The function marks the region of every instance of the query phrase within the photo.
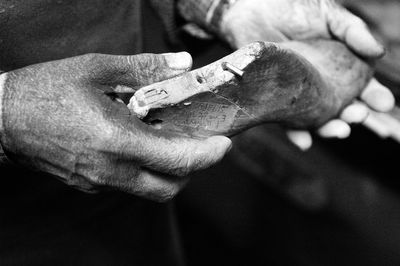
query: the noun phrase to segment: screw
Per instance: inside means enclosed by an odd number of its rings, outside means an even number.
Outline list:
[[[231,72],[233,74],[238,77],[242,77],[244,73],[243,71],[231,64],[227,62],[223,62],[222,64],[222,68],[227,71]]]

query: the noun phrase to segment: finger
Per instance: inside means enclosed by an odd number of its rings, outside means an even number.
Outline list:
[[[363,124],[365,126],[378,135],[382,138],[387,138],[391,136],[393,131],[392,130],[393,128],[397,128],[397,123],[399,123],[395,120],[392,120],[392,118],[389,118],[387,114],[374,112],[375,111],[371,111],[371,113]]]
[[[384,47],[375,39],[369,30],[366,24],[363,20],[351,13],[347,10],[338,4],[334,4],[326,9],[326,13],[328,22],[328,26],[332,34],[340,40],[347,44],[349,47],[362,56],[374,58],[380,57],[384,55],[385,51]]]
[[[294,144],[299,148],[304,151],[308,150],[312,145],[312,138],[311,134],[307,131],[295,130],[289,130],[288,132],[287,130],[287,135],[290,141]]]
[[[189,182],[189,178],[176,178],[158,173],[144,169],[142,169],[139,174],[135,181],[135,185],[132,187],[130,192],[142,197],[152,200],[163,202],[167,201],[171,199],[177,195],[180,190]]]
[[[395,105],[395,99],[391,91],[387,88],[381,84],[375,79],[372,79],[365,89],[361,95],[361,99],[370,107],[376,111],[381,112],[387,112],[393,109]]]
[[[110,175],[98,175],[98,172],[90,170],[85,174],[90,177],[91,182],[100,187],[109,187],[140,196],[149,199],[159,201],[165,201],[172,198],[188,183],[189,179],[187,178],[178,178],[152,171],[142,167],[137,166],[134,162],[127,160],[123,160],[119,159],[117,165],[110,169],[111,173]]]
[[[368,117],[369,111],[368,107],[364,104],[360,102],[357,101],[352,104],[346,107],[342,112],[340,116],[340,119],[347,123],[351,124],[352,123],[363,123],[366,119]]]
[[[113,85],[121,85],[131,87],[144,86],[179,75],[189,70],[192,65],[192,59],[189,53],[185,52],[178,53],[154,54],[142,54],[130,56],[120,56],[97,54],[88,55],[89,59],[87,64],[90,72],[91,79],[102,84]]]
[[[207,139],[193,139],[185,137],[181,137],[174,134],[152,128],[151,126],[146,125],[136,118],[131,118],[125,126],[114,127],[110,132],[106,138],[107,145],[103,148],[112,153],[117,154],[120,160],[133,161],[142,166],[154,171],[175,176],[184,176],[194,171],[207,168],[221,160],[231,147],[232,143],[229,138],[222,136],[214,136]]]
[[[328,138],[336,138],[343,139],[349,137],[351,130],[350,126],[345,122],[337,119],[338,120],[332,120],[326,124],[321,127],[318,131],[318,133],[321,137]]]
[[[229,150],[230,150],[232,143],[230,139],[222,136],[215,136],[204,140],[200,140],[185,138],[177,138],[167,139],[162,137],[156,138],[152,137],[141,143],[141,151],[139,155],[142,160],[142,165],[152,170],[176,176],[185,176],[194,171],[205,169],[220,161]]]

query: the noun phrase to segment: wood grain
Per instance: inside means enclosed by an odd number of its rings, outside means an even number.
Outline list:
[[[334,41],[317,40],[319,41],[274,43],[260,42],[253,43],[218,61],[170,80],[157,83],[139,90],[131,100],[130,109],[145,116],[144,121],[162,130],[166,130],[192,137],[206,137],[212,135],[221,135],[232,136],[254,126],[265,123],[278,123],[297,128],[310,128],[319,126],[338,115],[341,110],[360,94],[372,74],[371,66],[356,56],[341,43]],[[236,76],[222,68],[223,62],[228,62],[245,71],[242,77]],[[145,95],[150,91],[154,95],[154,91],[162,93],[149,98]],[[142,109],[138,112],[136,108],[139,104]]]

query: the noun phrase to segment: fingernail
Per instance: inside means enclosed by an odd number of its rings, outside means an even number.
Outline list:
[[[163,54],[167,63],[170,68],[175,69],[181,70],[186,69],[190,69],[192,65],[192,58],[190,54],[186,52],[180,52],[178,53],[169,53]]]

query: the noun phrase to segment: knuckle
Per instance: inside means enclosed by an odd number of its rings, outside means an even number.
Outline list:
[[[116,155],[120,155],[126,150],[125,145],[127,144],[123,141],[126,139],[123,129],[110,123],[106,121],[101,122],[101,119],[98,119],[97,125],[93,129],[92,136],[94,136],[91,142],[91,148],[96,151],[101,152],[105,152]]]
[[[98,143],[100,147],[107,147],[111,145],[116,145],[118,140],[121,139],[121,130],[107,123],[101,123],[101,131],[100,135],[99,132],[95,132],[98,136]]]
[[[130,65],[137,71],[136,74],[137,78],[139,78],[146,84],[150,84],[159,80],[171,71],[166,66],[165,60],[160,57],[160,55],[150,54],[141,54],[139,55],[129,57]]]
[[[139,69],[145,69],[152,66],[151,61],[148,54],[138,54],[140,55],[136,55],[128,56],[127,59],[129,65]]]

